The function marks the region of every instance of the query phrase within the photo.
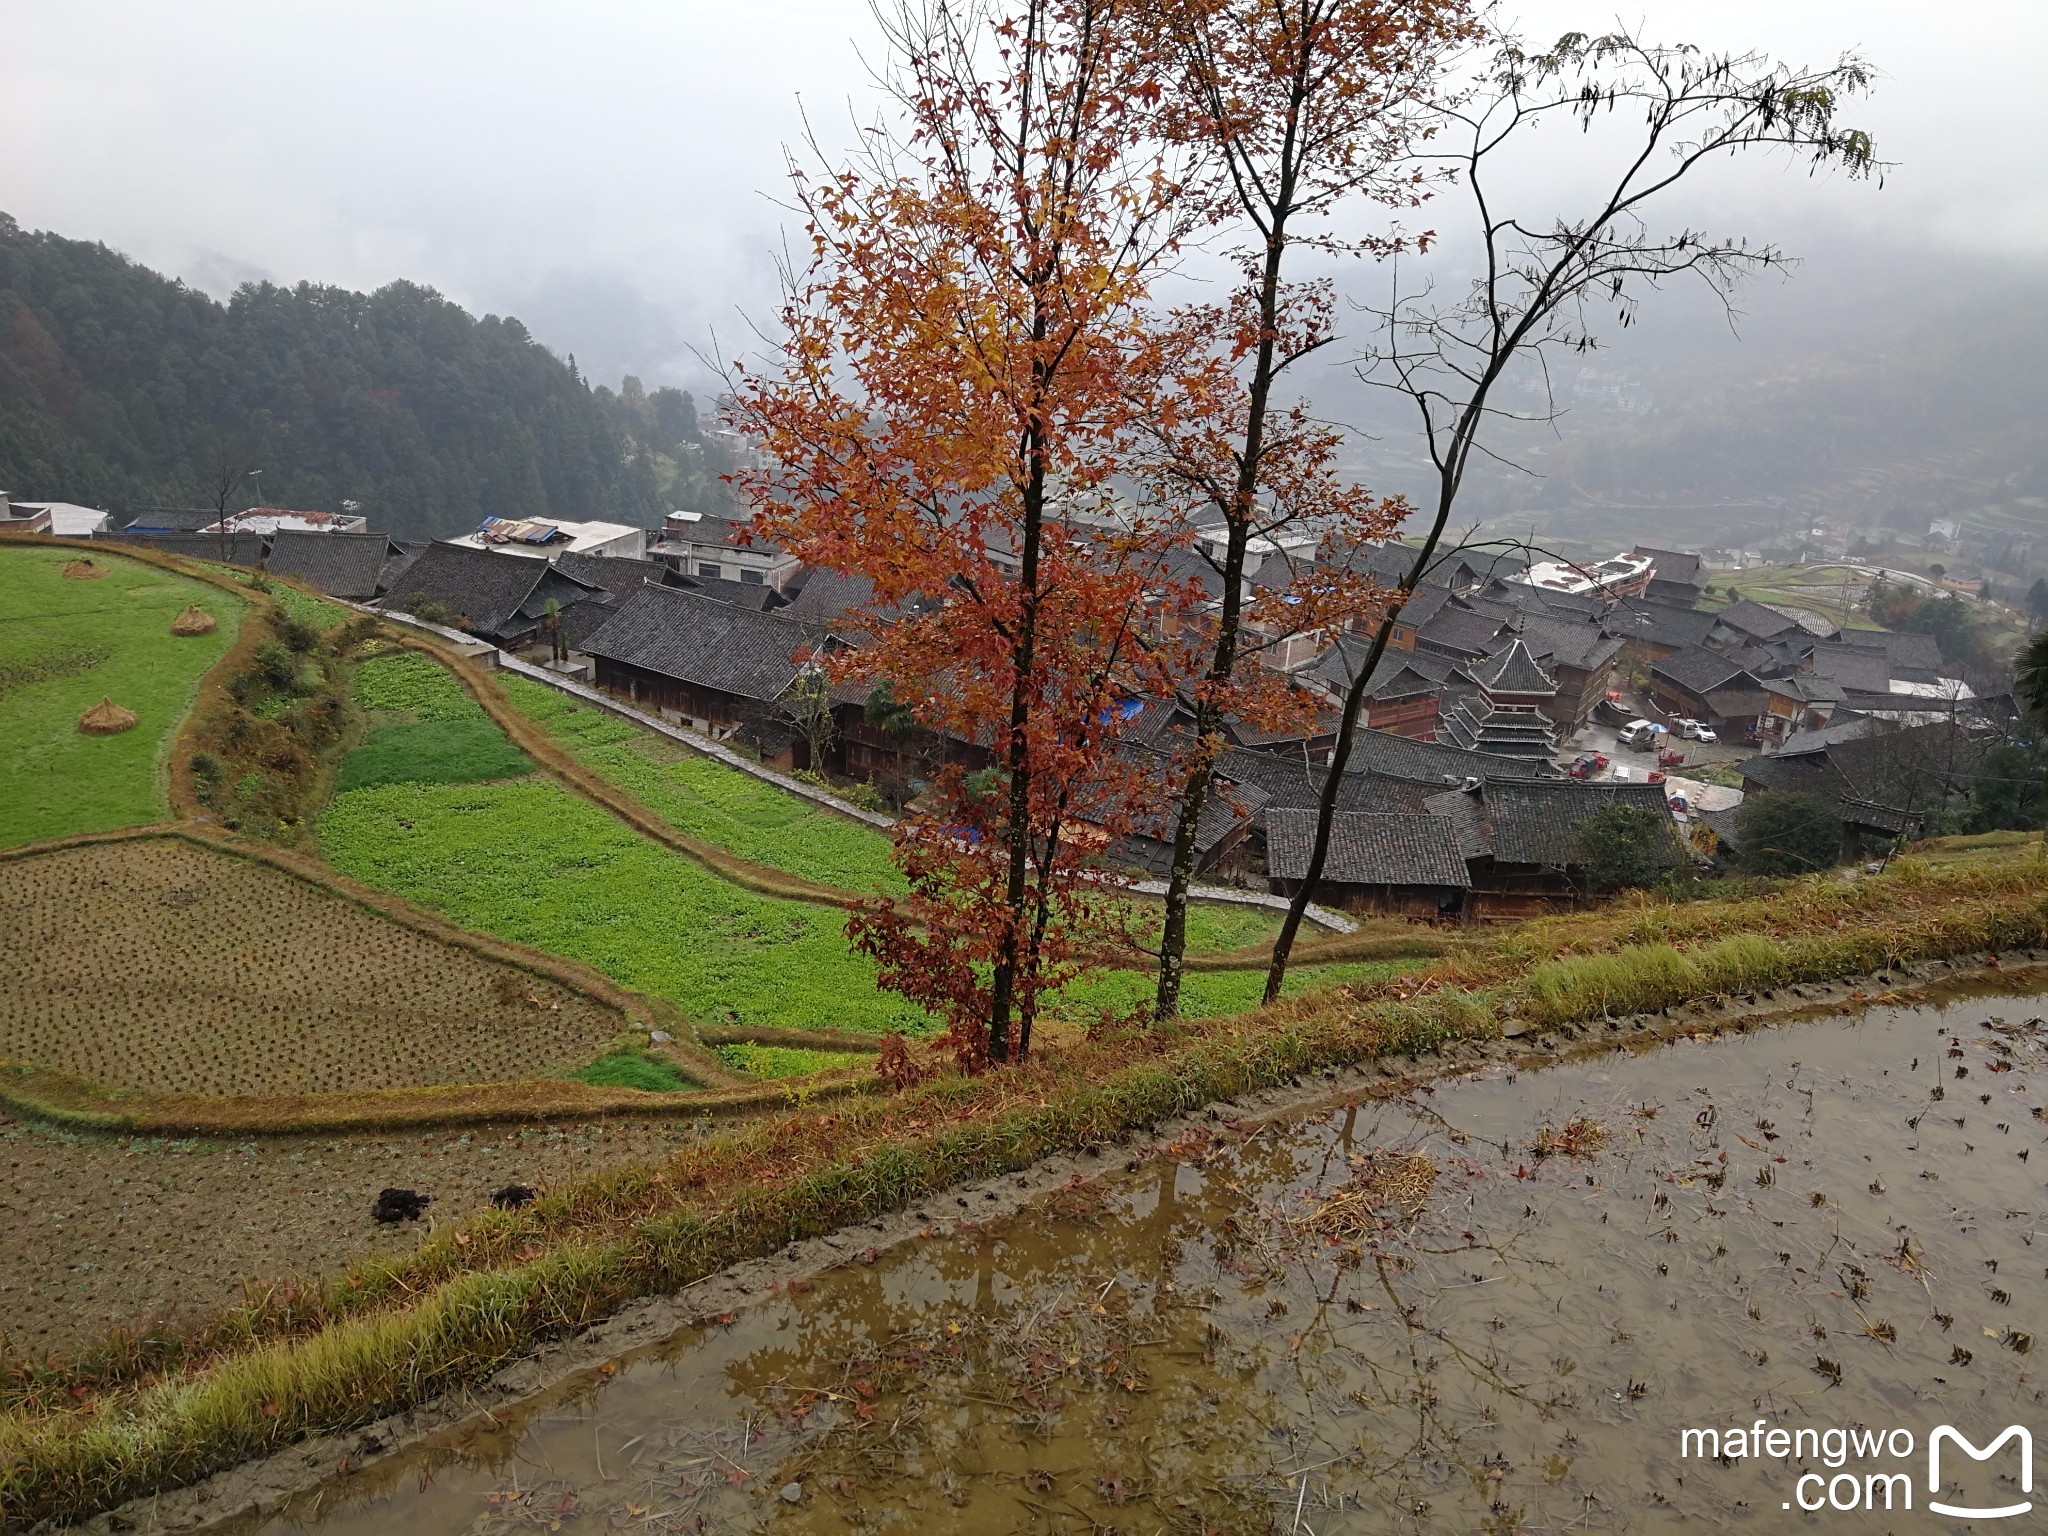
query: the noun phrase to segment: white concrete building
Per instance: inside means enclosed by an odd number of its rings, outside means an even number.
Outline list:
[[[213,533],[221,532],[223,520],[229,532],[255,534],[263,537],[281,531],[361,534],[368,531],[367,518],[355,514],[267,507],[257,507],[228,515],[226,519],[212,523],[197,531]]]
[[[801,570],[801,562],[789,552],[765,540],[748,538],[748,521],[675,510],[667,515],[661,537],[647,552],[649,556],[671,566],[681,574],[702,579],[735,581],[748,585],[764,585],[783,592]]]
[[[108,511],[65,502],[28,502],[16,501],[11,504],[16,516],[29,516],[39,513],[47,514],[50,524],[48,531],[55,536],[89,538],[100,533],[113,531],[112,515]]]
[[[1558,561],[1538,562],[1508,579],[1542,590],[1575,595],[1617,597],[1642,595],[1654,575],[1654,559],[1646,555],[1622,553],[1600,562],[1581,564]]]
[[[445,541],[463,547],[487,549],[551,559],[566,552],[605,557],[640,559],[648,557],[647,530],[613,522],[540,519],[519,520],[487,518],[477,531]]]

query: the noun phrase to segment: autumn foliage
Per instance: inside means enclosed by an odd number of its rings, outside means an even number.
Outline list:
[[[1152,395],[1141,370],[1159,360],[1150,333],[1149,283],[1175,252],[1187,221],[1183,182],[1147,116],[1159,90],[1135,7],[1112,0],[1024,0],[978,15],[905,7],[892,23],[901,130],[849,163],[795,175],[811,248],[784,304],[779,355],[737,375],[736,418],[760,442],[766,467],[746,479],[761,531],[808,561],[870,580],[874,599],[856,650],[833,661],[842,689],[885,682],[920,725],[964,745],[900,827],[898,852],[911,895],[857,911],[850,930],[889,984],[949,1021],[948,1042],[968,1064],[1023,1055],[1046,993],[1071,977],[1114,922],[1106,891],[1089,870],[1106,843],[1126,830],[1148,786],[1140,760],[1116,751],[1126,701],[1160,685],[1144,627],[1162,596],[1162,555],[1185,531],[1133,507],[1113,489]]]
[[[1177,309],[1161,337],[1173,398],[1148,418],[1151,477],[1163,499],[1180,498],[1220,534],[1210,542],[1219,600],[1186,635],[1183,698],[1194,725],[1180,764],[1180,792],[1155,1011],[1162,1020],[1178,1011],[1187,891],[1194,872],[1195,840],[1228,719],[1311,735],[1307,696],[1277,684],[1266,652],[1300,634],[1330,635],[1383,609],[1383,597],[1348,557],[1360,546],[1390,538],[1410,509],[1352,482],[1337,464],[1344,433],[1278,390],[1287,370],[1337,339],[1335,293],[1327,277],[1303,281],[1292,269],[1300,257],[1385,256],[1430,245],[1430,232],[1347,225],[1337,217],[1351,203],[1398,210],[1419,206],[1432,188],[1412,152],[1431,135],[1446,62],[1476,34],[1466,0],[1156,0],[1149,13],[1170,85],[1161,126],[1195,160],[1206,222],[1226,240],[1238,274],[1225,300]],[[1291,532],[1312,535],[1289,570],[1256,553]]]

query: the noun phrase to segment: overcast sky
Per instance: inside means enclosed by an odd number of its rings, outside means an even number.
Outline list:
[[[742,334],[738,313],[771,309],[784,145],[799,133],[805,109],[831,133],[875,105],[860,56],[873,34],[865,0],[492,0],[179,0],[0,0],[0,207],[26,225],[104,242],[221,295],[246,278],[309,279],[369,288],[402,276],[432,285],[475,310],[519,314],[539,337],[607,383],[629,368],[653,382],[701,382],[690,347]],[[1824,248],[1944,246],[2027,257],[2048,254],[2048,111],[2037,68],[2048,47],[2048,0],[1689,0],[1639,0],[1624,13],[1663,38],[1750,46],[1813,65],[1858,48],[1885,71],[1877,97],[1854,111],[1897,167],[1884,191],[1761,169],[1704,184],[1696,212],[1721,227],[1816,237]],[[1611,7],[1529,0],[1512,8],[1536,38],[1611,23]]]

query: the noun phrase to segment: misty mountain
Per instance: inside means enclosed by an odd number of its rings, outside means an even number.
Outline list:
[[[538,344],[516,318],[475,317],[428,288],[400,281],[368,294],[319,285],[243,284],[224,304],[102,246],[24,230],[0,213],[0,486],[20,499],[60,499],[112,507],[209,504],[222,461],[260,470],[264,503],[331,510],[353,500],[381,531],[420,537],[466,531],[486,515],[657,521],[698,430],[678,390],[627,401],[590,388],[572,367]],[[643,420],[648,438],[673,425],[677,439],[653,453],[631,428]]]
[[[2038,425],[2048,413],[2048,276],[2035,265],[1846,242],[1838,235],[1813,242],[1799,271],[1745,291],[1735,323],[1700,295],[1681,290],[1647,296],[1636,328],[1598,327],[1600,350],[1555,361],[1549,382],[1561,414],[1552,425],[1494,424],[1487,444],[1528,471],[1477,466],[1463,506],[1495,531],[1601,544],[1634,542],[1653,526],[1660,542],[1690,546],[1764,542],[1812,522],[1923,533],[1932,519],[1953,517],[1998,537],[2037,541],[2048,556],[2048,444]],[[1426,491],[1407,411],[1333,368],[1313,386],[1319,406],[1369,432],[1354,466],[1375,488]],[[1525,370],[1507,400],[1533,415],[1545,409],[1537,377]]]

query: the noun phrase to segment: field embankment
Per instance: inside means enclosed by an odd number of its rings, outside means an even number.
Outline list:
[[[632,1297],[675,1289],[740,1259],[928,1198],[952,1183],[1012,1172],[1054,1152],[1114,1142],[1174,1113],[1388,1053],[1418,1051],[1515,1032],[1580,1031],[1628,1008],[1666,1008],[1705,996],[1830,981],[1930,960],[2048,943],[2048,892],[2034,853],[1991,851],[1946,868],[1909,858],[1881,877],[1818,877],[1760,897],[1685,905],[1647,903],[1526,925],[1413,976],[1331,989],[1250,1014],[1151,1031],[1060,1038],[1025,1067],[972,1079],[944,1074],[901,1093],[794,1109],[703,1138],[657,1164],[599,1174],[517,1211],[492,1211],[440,1231],[412,1252],[261,1299],[173,1340],[100,1352],[76,1366],[20,1373],[0,1425],[0,1499],[14,1519],[74,1515],[177,1483],[308,1434],[350,1426],[487,1374],[535,1344],[601,1317]]]

